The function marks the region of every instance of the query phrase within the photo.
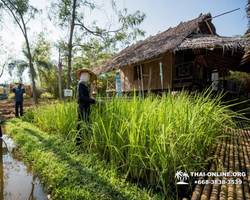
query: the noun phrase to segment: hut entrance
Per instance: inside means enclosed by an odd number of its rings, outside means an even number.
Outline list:
[[[173,67],[173,90],[180,90],[184,88],[185,88],[191,91],[192,90],[197,90],[199,91],[203,89],[211,84],[211,70],[204,66],[200,65],[199,64],[195,62],[195,58],[194,53],[192,50],[187,50],[183,51],[180,51],[176,53],[175,59],[175,63]]]

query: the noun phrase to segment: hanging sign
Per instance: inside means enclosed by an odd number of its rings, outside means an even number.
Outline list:
[[[116,74],[116,80],[118,92],[118,96],[121,97],[122,97],[121,81],[120,74],[118,71]]]
[[[73,90],[71,89],[64,89],[64,96],[73,96]]]

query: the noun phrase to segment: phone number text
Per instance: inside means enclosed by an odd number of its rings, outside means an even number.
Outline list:
[[[207,184],[242,184],[242,180],[209,180],[211,181],[207,180],[198,180],[194,182],[196,183],[194,184],[204,184],[202,185]]]

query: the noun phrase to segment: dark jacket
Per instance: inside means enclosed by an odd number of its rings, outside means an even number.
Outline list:
[[[12,90],[15,94],[15,101],[18,102],[22,102],[23,100],[23,93],[25,93],[25,89],[23,87],[19,86],[17,88],[13,87],[15,88],[12,88]]]
[[[0,137],[2,137],[2,135],[1,124],[0,125]],[[2,141],[1,140],[1,142],[2,142]]]
[[[94,98],[93,100],[90,96],[89,92],[89,88],[87,84],[81,81],[79,81],[77,89],[78,97],[78,104],[80,104],[84,107],[86,108],[90,107],[90,104],[95,104],[96,102]]]

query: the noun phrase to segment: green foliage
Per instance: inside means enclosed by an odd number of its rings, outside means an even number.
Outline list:
[[[25,92],[23,95],[24,100],[25,99],[30,99],[31,97],[31,96],[26,94]]]
[[[54,95],[48,92],[44,92],[46,93],[42,93],[40,96],[41,99],[54,99]]]
[[[32,122],[34,119],[34,113],[32,108],[28,108],[25,112],[25,114],[22,118],[23,121]]]
[[[228,76],[225,78],[226,80],[238,83],[240,83],[244,81],[245,77],[248,77],[249,75],[249,74],[244,72],[230,71],[230,76]]]
[[[243,118],[241,115],[228,109],[230,107],[220,103],[222,96],[218,96],[214,99],[210,99],[210,93],[198,94],[192,97],[183,92],[177,97],[168,94],[161,99],[154,97],[149,97],[144,100],[138,99],[135,96],[133,99],[117,98],[108,99],[104,105],[96,105],[92,107],[91,118],[92,124],[87,124],[82,122],[82,131],[84,135],[84,140],[83,148],[86,152],[99,154],[104,160],[109,160],[112,164],[122,170],[131,180],[137,180],[146,186],[157,185],[164,193],[175,185],[174,173],[178,170],[189,171],[195,171],[207,165],[210,158],[210,151],[223,135],[226,128],[230,129],[235,128],[235,123],[233,119],[239,118]],[[47,132],[57,134],[71,141],[76,137],[77,113],[77,104],[73,102],[65,104],[49,105],[37,108],[34,112],[34,123]]]
[[[17,74],[19,79],[22,80],[22,77],[25,70],[26,69],[30,66],[29,65],[26,61],[22,60],[13,60],[9,63],[8,64],[8,70],[10,75],[12,76],[12,73],[14,69],[17,69]]]
[[[110,72],[112,73],[108,73],[104,75],[98,76],[97,84],[96,86],[96,90],[97,96],[99,96],[103,97],[107,96],[107,92],[105,91],[115,89],[116,83],[116,79],[115,72]]]
[[[15,97],[15,93],[11,93],[8,95],[8,99],[14,99]],[[31,96],[26,94],[25,92],[23,95],[24,100],[25,99],[27,99],[31,98]]]
[[[10,93],[8,96],[8,99],[14,99],[15,98],[15,94],[14,93]]]
[[[16,145],[32,166],[33,172],[35,175],[39,176],[39,180],[45,187],[51,195],[53,199],[63,200],[76,199],[101,199],[106,200],[110,199],[123,200],[130,200],[143,199],[148,200],[153,199],[157,199],[157,197],[149,195],[143,190],[126,182],[124,175],[120,175],[112,166],[104,161],[100,161],[98,155],[94,154],[85,154],[76,149],[73,142],[66,141],[57,135],[49,135],[46,133],[41,131],[36,127],[19,119],[13,119],[7,122],[6,126],[9,134],[13,139]],[[140,199],[138,196],[140,193]]]

